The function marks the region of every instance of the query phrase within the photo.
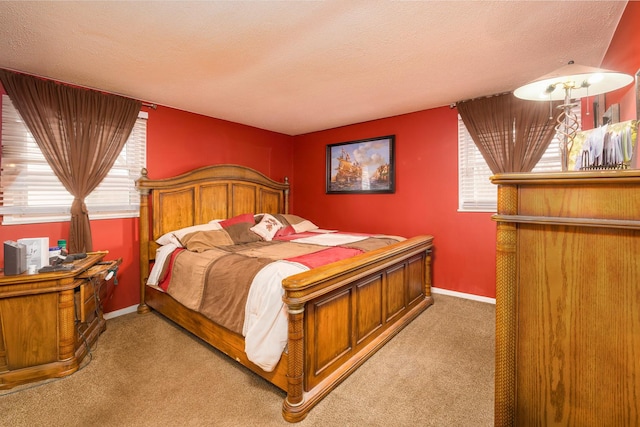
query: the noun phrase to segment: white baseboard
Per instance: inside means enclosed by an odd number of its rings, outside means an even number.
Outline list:
[[[441,288],[432,287],[431,289],[433,293],[447,295],[462,298],[483,302],[492,304],[496,304],[495,298],[491,298],[482,296],[454,291]]]
[[[127,314],[129,314],[137,311],[137,309],[138,305],[131,305],[133,306],[125,307],[125,308],[110,312],[104,314],[104,319],[106,320],[120,316]]]

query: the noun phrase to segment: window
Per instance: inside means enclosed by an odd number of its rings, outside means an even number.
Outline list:
[[[69,219],[71,205],[73,198],[66,190],[55,175],[44,158],[33,137],[7,95],[2,96],[2,146],[0,184],[0,215],[3,215],[2,225],[44,222],[65,221]],[[147,113],[141,111],[129,138],[110,172],[104,180],[85,200],[91,219],[134,217],[139,214],[139,194],[135,188],[135,182],[146,163],[146,131]]]
[[[459,192],[459,211],[484,212],[497,212],[497,186],[490,182],[490,178],[493,174],[472,139],[460,116],[458,114],[458,160],[459,176],[458,180]],[[554,135],[554,138],[538,163],[532,172],[548,172],[561,170],[561,164],[558,138]],[[577,115],[579,122],[581,117],[580,102],[572,111]]]
[[[490,183],[489,177],[493,174],[472,139],[460,116],[458,114],[458,168],[459,176],[458,180],[459,194],[459,211],[470,211],[495,212],[497,204],[497,189],[495,185]]]

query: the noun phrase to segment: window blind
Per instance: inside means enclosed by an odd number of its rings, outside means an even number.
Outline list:
[[[2,96],[2,147],[0,183],[0,215],[3,215],[2,225],[25,223],[63,221],[68,220],[73,197],[67,191],[50,168],[33,137],[7,95]],[[139,194],[135,188],[135,181],[140,175],[142,169],[146,164],[146,129],[148,113],[141,111],[131,134],[113,166],[105,179],[85,200],[91,219],[99,219],[137,216],[139,212]]]

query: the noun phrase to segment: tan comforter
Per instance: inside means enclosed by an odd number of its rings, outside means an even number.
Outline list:
[[[289,260],[302,263],[312,267],[324,264],[398,242],[395,238],[370,237],[362,236],[361,240],[331,247],[326,244],[300,243],[294,241],[260,241],[237,245],[215,246],[216,232],[203,231],[196,233],[186,242],[185,249],[175,254],[168,278],[167,292],[180,303],[193,310],[201,313],[218,324],[238,334],[242,332],[248,293],[254,278],[261,269],[276,260]],[[309,237],[310,233],[305,233],[295,237]]]

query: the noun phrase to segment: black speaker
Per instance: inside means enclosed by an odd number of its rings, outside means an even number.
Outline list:
[[[4,272],[5,276],[23,274],[27,269],[27,265],[26,247],[24,244],[13,241],[4,241]]]

